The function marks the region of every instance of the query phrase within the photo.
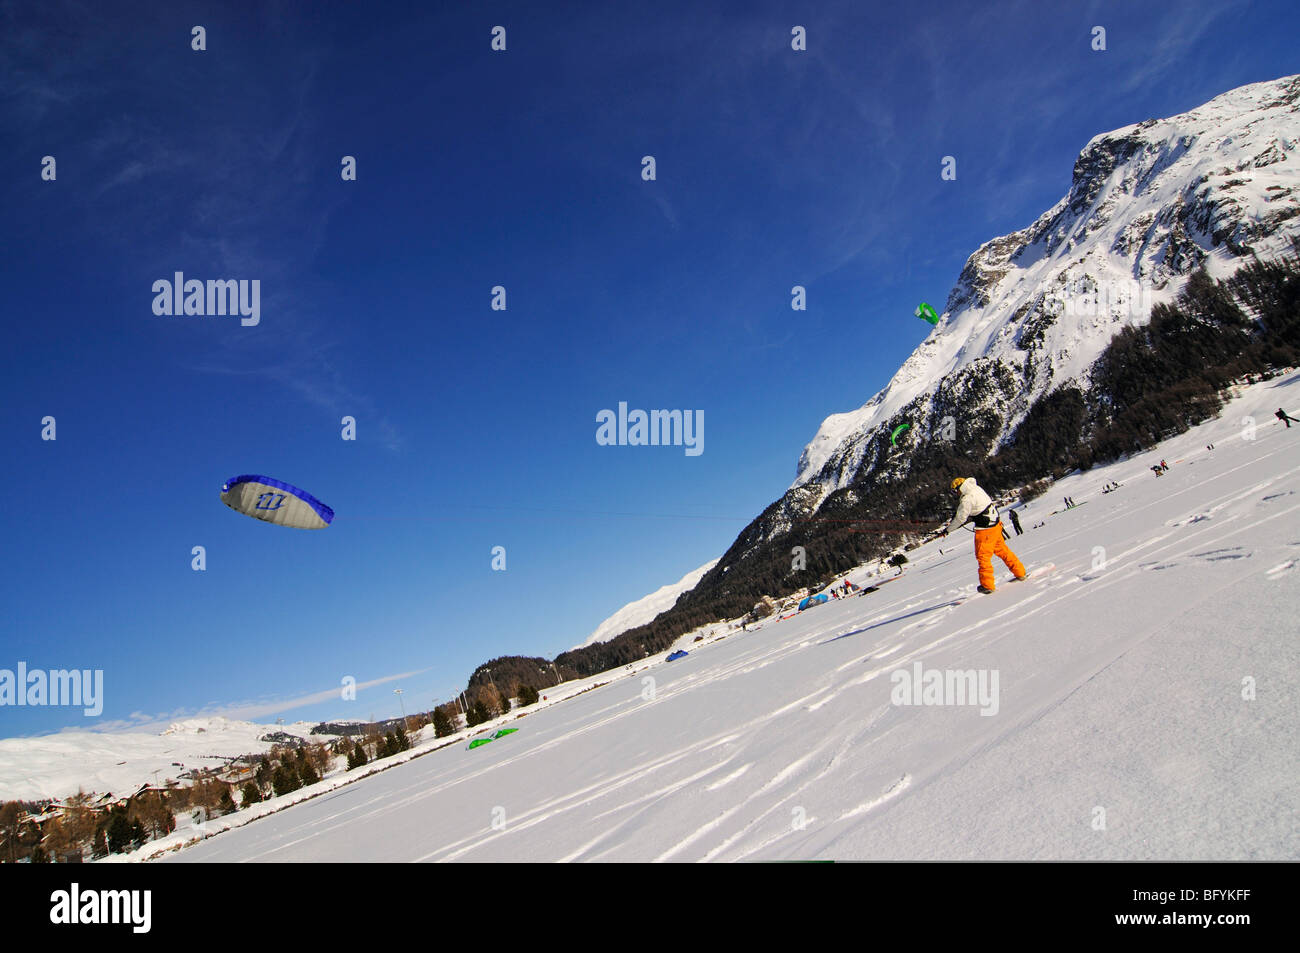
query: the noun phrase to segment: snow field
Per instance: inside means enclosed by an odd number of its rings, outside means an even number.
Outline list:
[[[446,748],[179,852],[176,861],[295,861],[898,859],[1294,859],[1300,852],[1300,798],[1295,779],[1300,651],[1295,636],[1300,597],[1300,433],[1271,422],[1274,407],[1300,405],[1300,374],[1244,389],[1220,417],[1133,459],[1065,478],[1028,506],[1010,544],[1030,569],[1054,562],[1051,574],[1013,585],[997,560],[998,592],[978,597],[971,541],[951,536],[913,551],[906,576],[870,595],[840,600],[709,643],[680,642],[691,656],[636,672],[511,723],[521,731],[476,751]],[[903,705],[893,703],[894,676],[919,662],[927,670],[998,673],[996,715],[971,704]],[[1240,419],[1250,413],[1259,421],[1256,439],[1243,439]],[[1088,505],[1050,515],[1065,494]],[[1172,468],[1158,480],[1146,467],[1163,456]],[[1125,484],[1114,494],[1099,491],[1113,479]]]

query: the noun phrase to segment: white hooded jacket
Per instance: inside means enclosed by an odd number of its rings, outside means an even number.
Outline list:
[[[977,528],[990,528],[998,523],[998,513],[989,496],[976,482],[973,478],[966,478],[959,487],[960,500],[956,512],[943,532],[948,533],[962,526],[970,520],[975,519]]]

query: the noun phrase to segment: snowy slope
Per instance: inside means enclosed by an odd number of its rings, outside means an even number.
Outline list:
[[[689,573],[676,583],[666,585],[643,597],[624,606],[602,622],[580,647],[612,639],[627,630],[652,621],[655,617],[673,606],[680,595],[694,588],[702,576],[719,561],[715,559]]]
[[[1070,192],[1029,227],[986,243],[970,257],[948,299],[941,320],[885,387],[858,410],[828,416],[801,454],[792,488],[812,483],[817,493],[798,497],[798,504],[816,503],[878,463],[868,455],[871,434],[904,413],[914,435],[926,436],[939,426],[930,400],[942,384],[960,396],[971,378],[998,381],[997,395],[985,409],[1003,420],[1003,434],[1009,434],[1035,399],[1070,380],[1082,381],[1111,338],[1126,324],[1146,324],[1152,304],[1173,299],[1193,269],[1203,262],[1213,277],[1223,277],[1255,253],[1264,259],[1286,248],[1300,225],[1300,75],[1235,89],[1192,111],[1164,120],[1150,120],[1095,137],[1079,154]]]
[[[173,859],[194,861],[709,860],[806,858],[1035,859],[1294,859],[1300,855],[1300,791],[1294,781],[1300,731],[1300,648],[1294,626],[1300,607],[1300,427],[1286,431],[1271,415],[1279,405],[1300,413],[1300,374],[1246,388],[1218,417],[1132,460],[1068,477],[1022,511],[1026,533],[1010,542],[1031,569],[1055,563],[1055,570],[1016,584],[1000,566],[998,592],[978,597],[971,540],[964,533],[915,549],[907,573],[868,595],[839,601],[694,647],[687,658],[628,673],[604,673],[609,683],[526,715],[517,733],[478,749],[446,748],[178,852]],[[995,706],[895,704],[896,675],[919,664],[927,671],[970,671],[999,678]],[[1146,467],[1163,456],[1171,466],[1159,479]],[[1056,513],[1064,494],[1084,505]],[[1117,493],[1099,492],[1113,479],[1124,483]]]
[[[193,768],[217,768],[231,758],[244,754],[268,751],[273,745],[258,738],[276,731],[308,738],[313,723],[266,725],[217,717],[191,719],[173,724],[160,733],[140,731],[102,732],[70,730],[48,735],[0,740],[0,800],[34,800],[74,795],[80,788],[88,792],[128,794],[146,783],[161,783]]]

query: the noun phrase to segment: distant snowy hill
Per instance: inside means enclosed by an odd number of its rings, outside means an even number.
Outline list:
[[[237,755],[268,751],[273,743],[260,741],[260,737],[277,732],[308,738],[314,723],[304,722],[281,725],[265,725],[217,717],[190,719],[172,724],[162,732],[131,731],[105,732],[70,730],[48,735],[0,740],[0,800],[36,800],[69,796],[82,789],[88,792],[129,794],[145,783],[163,783],[195,768],[216,768]]]
[[[681,594],[692,589],[704,575],[718,563],[717,558],[692,571],[675,583],[664,586],[644,597],[628,604],[604,620],[580,647],[608,640],[627,630],[651,621],[662,612],[672,607]]]

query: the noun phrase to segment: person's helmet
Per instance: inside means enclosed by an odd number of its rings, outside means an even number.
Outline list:
[[[965,478],[957,477],[952,482],[950,488],[955,491],[959,489],[961,485],[965,482]]]

